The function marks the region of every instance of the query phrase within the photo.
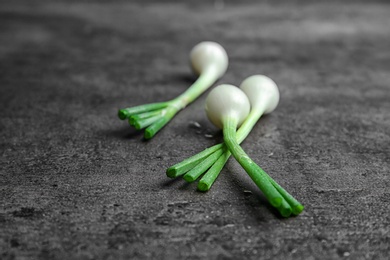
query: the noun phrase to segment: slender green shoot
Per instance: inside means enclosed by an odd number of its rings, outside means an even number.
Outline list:
[[[168,106],[168,102],[160,102],[158,103],[145,104],[143,105],[127,108],[121,109],[118,111],[118,117],[122,120],[128,119],[130,116],[143,113],[152,111],[164,108]]]
[[[176,106],[174,106],[166,108],[166,112],[165,114],[160,116],[156,121],[145,129],[144,138],[146,139],[150,139],[172,119],[179,110]]]
[[[279,192],[291,207],[292,209],[292,214],[297,215],[298,215],[304,210],[304,206],[299,202],[290,194],[283,188],[274,180],[269,176],[269,180],[273,185]]]
[[[133,122],[132,122],[129,120],[130,125],[132,125],[138,130],[139,130],[146,127],[151,125],[155,122],[161,118],[158,114],[157,116],[146,118],[145,119],[133,120]]]
[[[200,162],[213,153],[223,147],[223,144],[218,144],[208,148],[201,152],[191,157],[186,159],[179,163],[172,166],[167,169],[166,173],[168,177],[173,178],[177,177],[184,174],[185,173],[190,170],[194,167]]]
[[[284,198],[275,188],[271,183],[265,173],[257,164],[253,162],[250,158],[244,151],[237,142],[236,135],[237,119],[232,117],[224,117],[223,120],[224,130],[223,128],[224,139],[225,143],[234,157],[245,170],[254,182],[264,194],[268,200],[273,206],[277,208],[282,205]]]
[[[229,150],[227,150],[218,158],[212,166],[204,175],[201,179],[198,184],[198,190],[204,192],[209,190],[215,181],[224,166],[228,160],[231,154]]]
[[[194,181],[208,169],[212,166],[217,159],[223,154],[224,150],[220,149],[218,149],[218,150],[209,156],[188,172],[185,174],[183,178],[188,182],[192,182]]]
[[[132,125],[137,121],[148,118],[161,115],[161,114],[165,113],[165,109],[160,109],[156,110],[143,113],[133,115],[129,117],[129,121],[130,125]]]

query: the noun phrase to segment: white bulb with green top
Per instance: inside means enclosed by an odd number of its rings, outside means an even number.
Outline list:
[[[144,139],[150,139],[174,117],[179,111],[183,109],[197,98],[204,92],[217,80],[226,72],[228,65],[228,57],[226,52],[222,46],[214,42],[205,41],[200,43],[193,48],[190,54],[190,59],[193,70],[199,75],[198,79],[183,93],[174,99],[169,101],[147,104],[118,110],[118,117],[123,120],[128,119],[130,124],[139,130],[145,128]]]
[[[263,192],[267,198],[274,207],[278,208],[282,216],[287,217],[292,213],[296,215],[302,212],[303,206],[279,185],[266,173],[256,164],[252,161],[239,145],[248,135],[262,115],[270,113],[276,108],[279,102],[279,91],[274,81],[266,76],[260,75],[254,75],[244,80],[240,86],[241,94],[238,94],[238,88],[231,86],[228,88],[224,85],[215,88],[208,96],[206,102],[206,112],[211,122],[224,131],[224,143],[216,145],[167,169],[167,175],[170,177],[175,177],[183,175],[185,180],[191,182],[196,180],[201,174],[205,173],[198,185],[198,189],[202,191],[209,190],[232,153],[237,160],[243,167],[255,183]],[[242,100],[242,103],[250,102],[250,112],[243,122],[241,116],[243,109],[246,111],[247,104],[240,108],[236,107],[239,103],[237,99]],[[230,108],[226,108],[230,103],[235,104]],[[236,130],[242,121],[242,125],[237,132]],[[243,92],[245,97],[242,97]]]

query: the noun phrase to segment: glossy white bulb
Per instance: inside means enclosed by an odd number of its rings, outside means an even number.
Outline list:
[[[262,75],[255,75],[249,77],[242,82],[240,87],[243,91],[248,96],[252,109],[264,110],[264,114],[271,113],[277,106],[279,102],[280,96],[278,88],[276,84],[273,80],[266,76]]]
[[[250,103],[247,96],[243,91],[236,87],[232,85],[227,84],[223,84],[216,87],[210,92],[206,99],[206,105],[205,107],[206,113],[210,121],[216,126],[221,129],[223,129],[223,117],[230,117],[237,118],[239,127],[248,115],[250,111]]]
[[[206,41],[198,44],[191,50],[190,57],[192,67],[195,72],[199,75],[207,70],[211,69],[215,70],[217,78],[223,76],[227,69],[228,65],[228,57],[226,52],[224,48],[219,44],[215,42]]]

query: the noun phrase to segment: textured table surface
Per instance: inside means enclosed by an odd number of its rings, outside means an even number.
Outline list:
[[[0,259],[311,259],[387,259],[390,253],[389,179],[390,155],[390,6],[384,2],[317,2],[300,1],[276,2],[190,1],[178,4],[173,1],[19,1],[0,1]],[[165,168],[220,141],[222,133],[209,123],[203,109],[206,94],[182,111],[152,140],[143,142],[141,134],[116,117],[118,108],[171,99],[182,92],[196,79],[189,66],[188,53],[195,44],[204,40],[217,41],[225,47],[230,57],[228,73],[218,82],[238,85],[247,76],[260,73],[272,77],[280,87],[281,99],[278,109],[261,119],[243,145],[248,154],[285,188],[305,205],[305,211],[298,217],[283,219],[269,205],[242,168],[231,158],[211,190],[206,193],[196,192],[196,184],[187,184],[183,179],[171,180],[165,176]]]

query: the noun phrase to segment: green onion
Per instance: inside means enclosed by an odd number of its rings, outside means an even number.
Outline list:
[[[249,134],[262,115],[270,113],[275,109],[279,101],[279,92],[275,82],[271,79],[263,75],[254,75],[244,80],[240,86],[240,88],[250,96],[251,110],[249,114],[237,132],[237,142],[240,144]],[[172,173],[180,170],[181,175],[192,169],[201,161],[216,150],[212,148],[216,148],[225,150],[224,154],[219,158],[216,159],[213,166],[207,171],[199,182],[198,187],[199,191],[208,191],[218,176],[223,167],[229,158],[231,154],[224,143],[223,143],[207,149],[202,152],[168,168],[167,175],[172,178],[179,176]]]
[[[226,72],[228,65],[228,57],[223,47],[217,43],[213,42],[201,42],[193,48],[190,54],[190,58],[193,70],[200,76],[186,91],[176,98],[169,101],[147,104],[128,108],[120,109],[118,112],[118,117],[122,120],[128,119],[130,124],[137,129],[141,129],[146,128],[144,135],[145,139],[150,139],[172,119],[179,111],[183,109],[201,95],[205,91],[219,78]]]
[[[225,143],[219,145],[219,150],[224,151],[218,158],[213,158],[214,162],[210,164],[210,167],[198,184],[198,189],[202,191],[208,191],[212,185],[230,156],[232,151],[234,156],[247,172],[252,179],[263,192],[272,205],[278,209],[282,216],[287,217],[291,214],[297,215],[302,212],[304,207],[294,198],[278,184],[264,171],[255,163],[249,157],[242,149],[239,145],[251,131],[253,127],[262,115],[272,112],[276,107],[279,101],[279,92],[275,83],[268,77],[261,75],[255,75],[244,80],[240,87],[249,99],[251,106],[251,111],[238,131],[236,133],[236,127],[241,122],[237,122],[237,112],[226,112],[230,109],[223,109],[216,114],[214,109],[217,100],[217,112],[221,100],[227,103],[228,97],[224,96],[224,90],[216,94],[209,100],[209,96],[207,99],[210,105],[206,106],[210,120],[216,125],[224,128],[224,137]],[[185,163],[191,161],[199,155],[196,155],[184,161],[169,168],[171,172],[179,166],[187,171],[193,169],[200,168],[196,164],[203,164],[202,160],[198,161],[190,165]],[[239,97],[240,95],[234,93],[230,99]],[[226,149],[226,145],[229,147],[230,151]],[[214,105],[213,109],[208,107]],[[198,173],[197,176],[201,175],[203,173]],[[210,158],[210,153],[209,156],[206,160]]]
[[[167,169],[167,176],[171,178],[175,178],[185,173],[190,170],[200,162],[213,153],[223,147],[223,144],[219,144],[208,148],[201,152],[185,160]]]
[[[248,97],[251,104],[251,109],[250,113],[242,125],[237,132],[237,141],[239,145],[249,134],[262,115],[271,113],[278,105],[280,96],[278,88],[275,82],[271,79],[263,75],[255,75],[246,79],[241,83],[240,87]],[[206,192],[211,186],[217,177],[230,155],[230,151],[227,150],[226,160],[219,171],[215,172],[218,168],[210,169],[199,182],[198,189]],[[222,163],[222,160],[218,163]],[[204,188],[208,188],[205,191]]]

